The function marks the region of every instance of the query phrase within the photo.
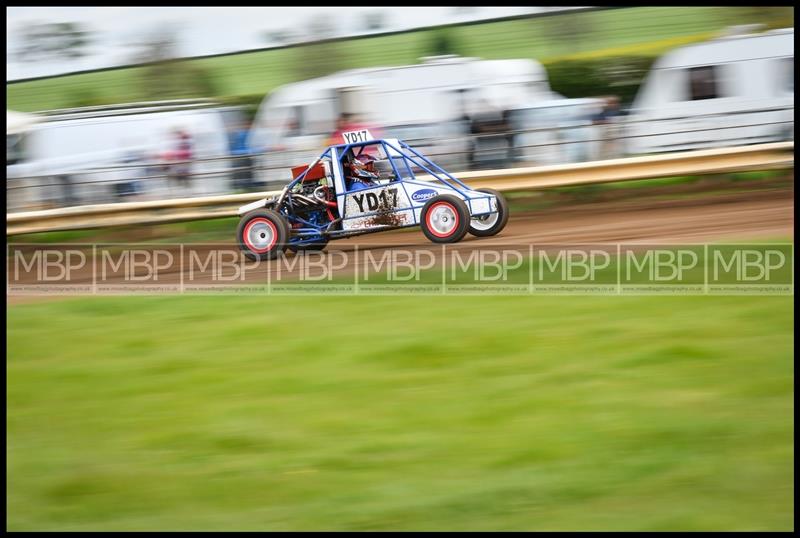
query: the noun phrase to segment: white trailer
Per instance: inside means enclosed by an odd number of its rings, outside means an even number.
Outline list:
[[[466,139],[462,121],[464,117],[490,110],[502,111],[560,97],[551,91],[544,68],[537,61],[525,59],[501,60],[484,60],[460,57],[432,57],[417,65],[349,70],[327,76],[283,86],[264,99],[257,114],[251,134],[251,143],[256,147],[270,152],[261,164],[268,169],[264,179],[268,181],[287,181],[286,168],[294,164],[306,162],[319,153],[326,139],[335,129],[336,119],[342,111],[355,114],[368,123],[384,131],[386,136],[406,136],[409,131],[423,133],[427,141],[437,140],[428,146],[425,141],[410,139],[410,143],[427,148],[430,153],[454,152],[466,159]],[[450,167],[458,165],[436,156],[437,160]],[[342,89],[352,90],[343,95]],[[360,89],[354,95],[353,88]]]
[[[794,89],[794,68],[793,27],[759,34],[730,35],[702,43],[679,48],[666,54],[655,62],[635,99],[626,122],[626,146],[629,153],[638,154],[760,143],[793,139]]]
[[[194,163],[190,172],[201,175],[190,180],[182,192],[172,192],[164,179],[146,179],[147,174],[164,174],[155,168],[135,170],[120,168],[126,164],[154,163],[174,145],[174,129],[181,129],[191,136],[194,160],[229,156],[229,147],[224,109],[218,107],[173,105],[168,106],[96,107],[36,115],[39,121],[13,133],[7,133],[7,190],[10,210],[64,204],[65,188],[69,189],[69,204],[101,203],[115,200],[115,183],[143,177],[140,183],[143,192],[155,197],[217,194],[229,191],[228,173],[214,174],[209,172],[228,169],[228,161],[210,161]],[[130,155],[141,155],[141,162],[130,163]]]

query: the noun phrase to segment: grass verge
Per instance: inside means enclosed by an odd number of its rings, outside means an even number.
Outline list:
[[[791,297],[458,297],[426,298],[370,297],[181,297],[83,298],[8,307],[7,412],[8,530],[294,529],[501,530],[590,529],[619,530],[788,530],[793,528],[793,314]]]

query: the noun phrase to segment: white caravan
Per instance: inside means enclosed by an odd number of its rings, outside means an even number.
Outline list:
[[[532,106],[509,110],[510,126],[515,132],[513,145],[516,162],[523,165],[551,165],[599,160],[604,157],[602,153],[602,129],[593,124],[593,119],[603,111],[606,101],[601,98],[580,98],[545,101]]]
[[[431,154],[456,151],[466,160],[467,143],[462,118],[491,109],[501,111],[561,97],[551,91],[544,68],[536,61],[527,59],[491,60],[448,56],[428,58],[421,64],[405,66],[348,70],[327,76],[291,84],[279,88],[262,101],[253,126],[251,142],[255,147],[270,151],[262,165],[267,168],[266,181],[286,182],[286,167],[311,160],[321,150],[327,137],[335,130],[336,119],[340,112],[353,112],[388,136],[400,136],[405,131],[429,133],[424,137],[430,142],[430,136],[438,137],[433,145],[426,146]],[[455,170],[459,165],[445,159],[442,164]],[[424,146],[420,140],[408,140],[413,144]],[[358,88],[347,95],[341,90]]]
[[[626,145],[629,153],[639,154],[769,142],[793,138],[794,90],[794,68],[793,27],[759,34],[731,35],[702,43],[679,48],[668,53],[656,61],[637,95],[626,121]]]
[[[180,129],[191,135],[194,160],[228,156],[229,148],[225,116],[231,109],[174,105],[168,106],[91,107],[36,115],[39,122],[7,134],[7,210],[13,211],[58,205],[73,205],[108,202],[116,199],[117,188],[114,184],[139,178],[139,191],[152,197],[175,197],[228,192],[227,161],[195,162],[190,172],[204,174],[192,179],[179,193],[164,180],[151,177],[165,173],[157,167],[125,170],[124,165],[154,163],[174,146],[174,129]],[[140,156],[136,162],[131,162],[131,155]],[[209,173],[222,170],[220,174]]]

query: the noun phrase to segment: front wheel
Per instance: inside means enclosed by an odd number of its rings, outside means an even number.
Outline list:
[[[423,206],[421,213],[421,221],[420,225],[425,236],[434,243],[454,243],[460,241],[467,233],[470,221],[469,211],[465,203],[460,199],[451,195],[440,195],[432,198]]]
[[[285,218],[278,212],[267,209],[253,211],[244,215],[239,223],[237,231],[237,237],[240,248],[248,258],[261,261],[275,258],[286,249],[289,233],[289,225]]]
[[[477,190],[495,196],[497,200],[497,212],[477,217],[472,217],[470,221],[469,233],[478,237],[486,237],[496,235],[506,226],[509,216],[508,206],[507,202],[501,193],[492,189],[485,188]]]

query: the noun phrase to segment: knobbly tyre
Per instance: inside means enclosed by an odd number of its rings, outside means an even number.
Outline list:
[[[509,218],[507,202],[500,193],[491,189],[473,190],[404,142],[397,139],[373,139],[367,130],[344,133],[346,143],[330,146],[308,166],[300,166],[292,169],[293,180],[275,197],[262,199],[239,208],[240,221],[237,232],[239,246],[248,258],[262,260],[273,259],[288,248],[292,251],[323,250],[330,240],[405,227],[420,226],[425,236],[434,243],[456,243],[468,233],[480,237],[494,236],[504,228]],[[417,178],[414,171],[427,173],[429,178]]]

